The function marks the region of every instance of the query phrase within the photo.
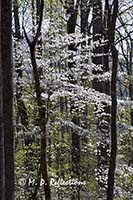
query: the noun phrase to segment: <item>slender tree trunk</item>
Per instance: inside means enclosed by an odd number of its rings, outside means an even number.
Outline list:
[[[19,11],[18,0],[14,0],[14,6],[13,4],[14,11],[14,15],[15,29],[15,37],[19,39],[21,38],[20,27],[19,15]]]
[[[133,39],[131,39],[131,46],[130,57],[130,61],[129,65],[130,69],[129,68],[130,73],[129,71],[130,74],[129,74],[131,78],[133,75]],[[129,90],[131,101],[133,101],[133,83],[131,81],[133,80],[130,81]],[[133,107],[132,107],[130,112],[131,120],[131,126],[133,126]]]
[[[131,46],[130,55],[129,70],[129,74],[131,81],[130,79],[129,90],[130,100],[133,101],[133,87],[132,78],[131,78],[133,75],[133,39],[131,38],[130,37]],[[133,106],[131,106],[130,110],[130,114],[131,126],[133,126]],[[130,157],[128,163],[129,166],[133,164],[133,150],[131,150],[130,155]],[[133,147],[133,137],[132,139],[132,143],[131,143]]]
[[[2,66],[3,96],[3,112],[4,132],[4,141],[5,161],[5,192],[6,200],[13,200],[14,198],[14,144],[13,123],[13,83],[12,76],[13,72],[12,55],[12,14],[11,10],[12,6],[12,1],[6,0],[2,0],[1,5],[2,10],[1,11],[1,52]]]
[[[42,131],[41,138],[41,158],[40,163],[42,176],[45,181],[44,187],[46,200],[51,200],[51,195],[49,182],[48,178],[47,161],[47,154],[46,150],[47,148],[46,125],[46,115],[45,108],[43,108],[43,106],[41,98],[41,90],[40,85],[39,76],[37,68],[36,60],[35,55],[35,51],[34,46],[32,47],[31,45],[30,50],[31,56],[31,60],[33,68],[33,71],[35,83],[35,90],[37,98],[37,102],[39,114],[39,122]]]
[[[115,174],[116,162],[117,144],[117,129],[116,125],[117,117],[117,96],[116,89],[117,73],[118,57],[118,53],[115,47],[112,47],[112,55],[113,61],[112,66],[112,72],[111,89],[111,98],[112,102],[111,111],[111,150],[110,163],[108,175],[108,183],[107,196],[107,200],[113,200],[114,181],[115,177],[114,179]]]
[[[133,40],[131,36],[129,34],[129,38],[126,42],[126,43],[128,47],[126,53],[125,53],[124,49],[125,47],[121,41],[121,44],[122,52],[125,59],[126,68],[128,77],[129,77],[129,93],[130,101],[133,101],[133,85],[132,81],[133,71]],[[128,166],[132,166],[133,162],[133,148],[132,150],[133,144],[133,139],[131,136],[131,144],[130,142],[131,150],[129,152]],[[133,107],[131,104],[130,109],[130,125],[133,126]],[[124,95],[122,92],[120,94],[121,96]],[[132,134],[132,130],[130,130],[131,135]],[[130,38],[130,43],[129,41]],[[128,93],[127,94],[128,96]]]
[[[111,151],[109,168],[108,175],[108,181],[107,196],[107,200],[113,200],[114,198],[114,191],[115,173],[116,164],[117,146],[117,124],[116,126],[117,120],[117,89],[116,85],[117,81],[117,77],[118,59],[118,52],[115,46],[115,30],[117,17],[118,11],[118,0],[116,0],[112,3],[114,3],[112,12],[108,13],[110,14],[109,35],[109,42],[111,50],[112,58],[112,68],[111,87],[111,99],[112,103],[111,108]]]
[[[90,5],[91,3],[90,4],[91,0],[89,2],[89,6],[88,4],[88,0],[81,0],[81,34],[82,32],[85,36],[87,34],[88,28],[88,19],[91,7]]]
[[[37,57],[36,55],[37,59],[41,59],[42,55],[42,35],[41,30],[40,32],[37,43]],[[40,23],[39,22],[39,18],[41,10],[40,9],[41,1],[40,0],[36,0],[36,24]],[[40,69],[39,67],[40,73],[42,71],[41,67]]]
[[[37,66],[35,52],[38,39],[40,35],[41,29],[42,24],[43,16],[44,0],[42,0],[40,4],[40,14],[39,18],[38,27],[35,36],[34,36],[32,41],[30,41],[25,30],[24,28],[24,30],[25,36],[30,49],[31,64],[32,64],[33,69],[33,73],[35,86],[36,100],[38,108],[39,123],[41,130],[41,144],[40,163],[40,173],[41,173],[43,178],[45,181],[44,187],[45,195],[46,200],[51,200],[51,194],[49,181],[48,177],[47,160],[47,139],[46,126],[48,119],[46,115],[46,109],[44,103],[42,102],[41,95],[41,89],[39,75],[38,68]],[[36,193],[37,195],[37,192]]]

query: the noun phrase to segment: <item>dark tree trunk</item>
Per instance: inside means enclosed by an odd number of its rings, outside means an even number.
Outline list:
[[[35,55],[35,51],[34,46],[32,47],[31,45],[30,50],[31,56],[31,60],[33,68],[33,71],[35,83],[35,89],[37,100],[38,109],[39,113],[39,124],[41,128],[42,131],[41,136],[41,153],[40,168],[42,175],[42,176],[45,181],[44,187],[46,200],[51,200],[51,195],[49,182],[48,178],[47,161],[47,153],[46,151],[47,147],[46,124],[46,114],[44,106],[42,103],[41,96],[41,91],[39,77],[36,61]]]
[[[81,0],[81,33],[85,34],[83,35],[87,34],[88,28],[88,19],[91,7],[90,4],[91,6],[91,0],[89,1],[89,5],[88,2],[88,0]]]
[[[37,43],[37,54],[36,58],[39,59],[41,59],[42,55],[42,37],[41,30],[40,32]],[[41,10],[40,9],[41,1],[40,0],[36,0],[36,24],[40,23],[39,22],[39,18]],[[40,73],[42,71],[41,67],[40,69],[39,67]]]
[[[116,125],[117,115],[117,96],[116,89],[117,73],[118,55],[118,53],[115,47],[113,47],[111,48],[113,61],[112,66],[112,72],[111,89],[111,99],[112,103],[111,110],[111,148],[110,163],[108,175],[108,183],[107,196],[107,200],[113,200],[114,182],[115,170],[116,166],[116,162],[117,146],[117,129]]]
[[[13,200],[14,198],[14,145],[13,124],[13,85],[12,74],[13,72],[12,55],[12,14],[11,10],[12,6],[12,1],[6,0],[2,0],[1,5],[2,10],[1,11],[1,53],[2,65],[3,95],[3,112],[4,132],[4,141],[5,161],[5,192],[6,200]]]
[[[39,21],[40,12],[40,8],[41,2],[40,0],[36,0],[36,4],[37,16],[37,25]]]
[[[14,7],[13,5],[14,11],[14,16],[15,30],[15,37],[19,39],[21,39],[20,27],[19,16],[19,11],[18,0],[14,0]]]
[[[4,136],[3,121],[3,110],[2,95],[2,77],[1,62],[0,63],[0,198],[1,200],[5,200],[5,173],[4,158]]]
[[[133,74],[133,65],[132,67],[133,63],[132,65],[133,61],[133,39],[131,39],[131,45],[130,58],[129,69],[130,67],[129,72],[129,74],[132,78]],[[133,83],[131,81],[133,80],[130,81],[129,90],[131,101],[133,101]],[[131,120],[131,126],[133,126],[133,109],[132,107],[130,112]]]
[[[2,70],[1,55],[1,49],[0,52],[0,198],[1,200],[5,200],[5,173],[4,158],[4,136],[3,121],[3,100],[2,96],[3,98],[2,91]],[[0,28],[1,26],[1,0],[0,2]],[[1,31],[0,33],[0,50],[1,48]]]
[[[3,110],[2,95],[2,78],[1,61],[0,62],[0,187],[1,185],[0,190],[0,198],[1,200],[5,200],[5,173],[4,158],[4,136],[3,121]]]
[[[131,83],[132,79],[131,77],[133,76],[133,65],[132,67],[133,63],[133,39],[131,38],[130,37],[131,47],[130,54],[129,69],[128,71],[130,72],[128,73],[131,79],[130,82],[129,86],[129,90],[130,100],[133,101],[133,85],[132,81]],[[133,150],[131,150],[130,155],[130,157],[128,163],[129,166],[133,164]],[[131,126],[133,126],[133,107],[131,106],[130,110],[130,114]],[[132,147],[133,145],[133,137],[132,139]]]
[[[110,18],[109,27],[109,42],[111,50],[112,58],[112,68],[111,87],[111,99],[112,103],[111,108],[111,151],[109,168],[108,175],[108,181],[107,196],[107,200],[113,200],[114,198],[114,191],[115,173],[116,164],[117,146],[117,124],[116,126],[117,118],[117,89],[116,91],[117,77],[118,59],[118,52],[115,46],[115,30],[117,17],[118,11],[118,0],[116,0],[112,3],[114,3],[112,12],[109,12],[109,20]]]

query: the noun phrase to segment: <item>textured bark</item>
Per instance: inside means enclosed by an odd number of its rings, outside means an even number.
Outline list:
[[[2,102],[3,100],[2,95],[3,97],[2,92],[2,70],[1,55],[1,31],[0,34],[0,198],[1,200],[5,200],[5,173],[4,158],[4,136],[3,121],[3,102]],[[1,0],[0,2],[0,28],[1,26]]]
[[[117,146],[117,129],[116,125],[117,117],[117,94],[116,90],[117,74],[118,57],[118,53],[115,47],[113,47],[111,48],[113,61],[112,66],[112,72],[111,89],[111,99],[112,103],[111,108],[111,149],[110,162],[108,176],[108,183],[107,196],[107,200],[113,200],[114,183],[115,175],[116,162]]]
[[[132,78],[133,74],[133,39],[131,39],[131,47],[130,54],[130,58],[129,69],[130,67],[129,71],[129,74]],[[131,101],[133,101],[133,83],[131,82],[130,81],[129,90]],[[133,126],[133,109],[132,107],[130,112],[131,120],[131,126]]]
[[[118,0],[115,0],[114,3],[112,12],[110,12],[110,16],[109,33],[109,42],[111,50],[112,58],[112,68],[111,87],[111,99],[112,103],[111,108],[111,151],[109,168],[108,175],[108,181],[107,196],[107,200],[113,200],[114,198],[114,191],[115,173],[116,164],[117,146],[117,124],[116,126],[117,118],[117,93],[116,89],[117,77],[118,59],[118,52],[115,46],[115,29],[118,11]]]
[[[2,97],[2,74],[1,65],[1,61],[0,63],[0,187],[1,185],[0,190],[0,198],[1,200],[5,200],[5,175],[4,160],[4,137],[3,122],[3,112]]]
[[[19,39],[21,38],[20,28],[19,15],[19,11],[18,0],[14,0],[14,6],[13,4],[14,11],[14,15],[15,29],[15,37]]]
[[[4,132],[4,141],[5,161],[5,192],[6,200],[13,200],[14,198],[14,145],[13,138],[14,140],[13,129],[13,86],[12,73],[13,71],[12,56],[12,14],[11,9],[12,5],[12,1],[6,0],[2,0],[1,5],[2,10],[1,15],[1,52],[2,66],[3,96],[3,112]]]
[[[129,74],[131,78],[133,75],[133,40],[131,37],[130,39],[131,43],[130,57],[129,70]],[[133,83],[131,81],[133,80],[130,80],[129,89],[129,93],[131,101],[133,101]],[[128,163],[129,167],[131,165],[133,165],[133,150],[131,150],[130,154],[130,158]],[[130,114],[131,126],[133,126],[133,106],[131,106],[130,110]],[[133,137],[132,139],[132,147],[133,145]]]

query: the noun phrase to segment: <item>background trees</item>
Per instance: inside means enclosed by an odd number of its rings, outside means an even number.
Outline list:
[[[7,1],[7,8],[3,2],[2,26],[1,33],[2,41],[1,45],[2,51],[1,61],[2,65],[0,73],[2,80],[0,86],[1,97],[0,106],[1,116],[0,125],[1,133],[0,137],[1,147],[0,153],[1,157],[1,161],[5,159],[6,168],[1,162],[1,171],[5,169],[5,186],[7,199],[13,199],[13,177],[9,181],[9,176],[13,176],[13,143],[12,108],[12,62],[11,51],[13,45],[14,66],[14,104],[15,156],[15,197],[17,200],[22,199],[40,199],[45,197],[47,200],[54,199],[62,200],[73,199],[77,200],[116,199],[128,200],[132,198],[131,178],[132,168],[132,97],[132,32],[130,27],[132,19],[132,3],[126,4],[126,1],[100,1],[82,0],[78,1],[68,0],[67,1],[39,0],[24,1],[13,0],[13,18],[12,22],[13,44],[11,44],[11,2]],[[60,180],[67,181],[73,180],[81,183],[64,186],[56,184]],[[5,149],[2,148],[3,136],[4,140]],[[46,181],[40,186],[41,179]],[[4,180],[4,176],[1,176],[0,181]],[[9,12],[8,18],[6,13]],[[11,167],[9,171],[9,163]]]

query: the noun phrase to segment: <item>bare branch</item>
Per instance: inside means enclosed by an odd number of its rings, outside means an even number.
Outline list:
[[[35,48],[35,46],[36,44],[39,36],[40,34],[42,24],[43,18],[43,14],[44,4],[44,0],[42,0],[41,3],[40,16],[38,26],[36,33],[36,34],[31,42],[28,36],[24,27],[23,25],[23,28],[25,37],[27,42],[30,47],[31,47],[32,44]]]

